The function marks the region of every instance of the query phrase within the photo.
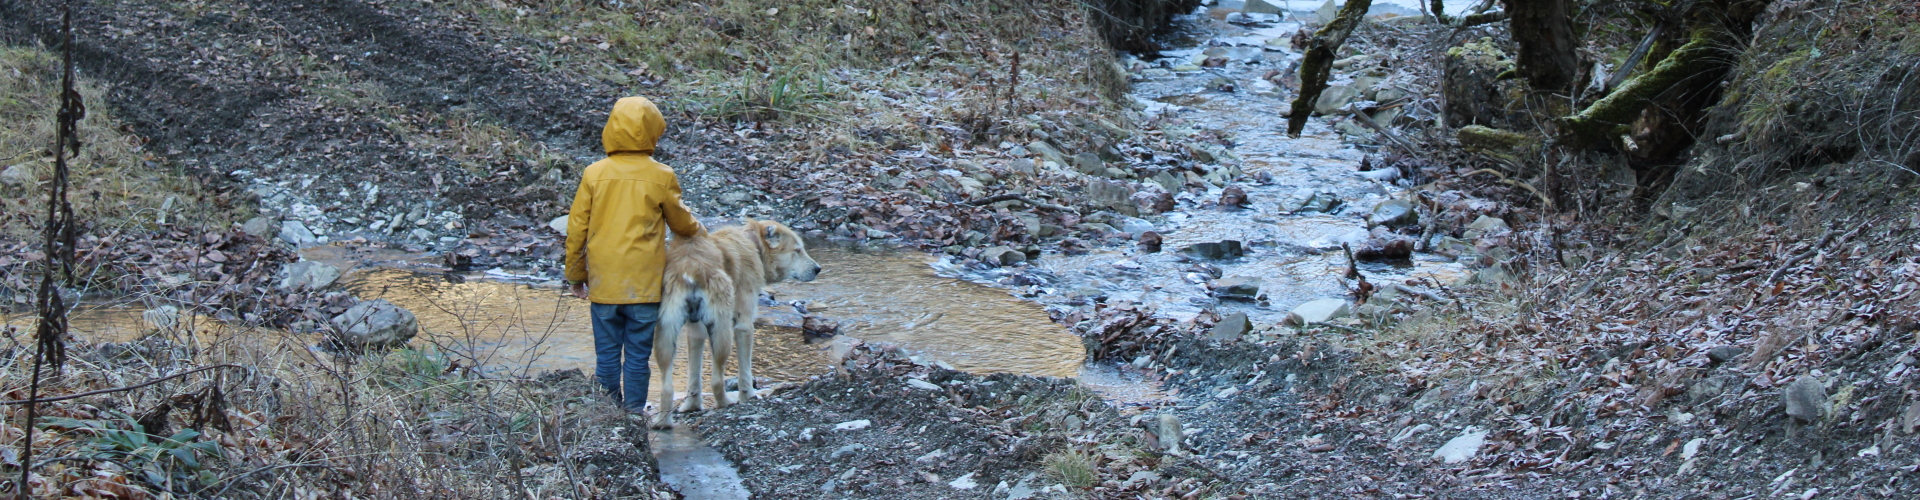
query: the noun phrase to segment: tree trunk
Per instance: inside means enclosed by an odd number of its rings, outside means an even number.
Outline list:
[[[1348,0],[1333,20],[1316,32],[1309,43],[1300,67],[1301,92],[1294,101],[1289,116],[1288,133],[1292,136],[1299,136],[1313,111],[1315,102],[1321,94],[1326,89],[1336,52],[1361,21],[1371,4],[1371,0]]]
[[[1580,64],[1575,51],[1576,45],[1571,18],[1571,0],[1502,0],[1510,23],[1510,31],[1518,47],[1516,62],[1519,76],[1526,78],[1534,89],[1544,91],[1567,91],[1577,78]]]

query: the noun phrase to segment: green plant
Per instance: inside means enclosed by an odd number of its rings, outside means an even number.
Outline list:
[[[164,439],[149,435],[133,417],[119,412],[111,412],[108,419],[82,419],[47,417],[39,427],[84,435],[76,458],[113,462],[121,465],[132,476],[136,471],[140,479],[157,488],[170,491],[181,491],[190,486],[204,486],[218,479],[209,469],[209,459],[222,459],[223,455],[218,442],[198,440],[202,435],[198,430],[184,429]]]

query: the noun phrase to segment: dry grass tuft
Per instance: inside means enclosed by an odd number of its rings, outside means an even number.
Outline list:
[[[201,184],[144,150],[142,142],[111,116],[100,86],[83,77],[77,84],[89,113],[78,127],[84,149],[71,163],[72,203],[96,234],[151,229],[163,223],[190,221],[218,225],[244,215],[229,208],[216,209]],[[19,167],[27,172],[25,183],[0,182],[0,239],[35,240],[45,208],[45,183],[52,174],[52,157],[48,148],[53,143],[61,70],[57,55],[28,47],[0,47],[0,123],[8,124],[0,129],[0,170]]]

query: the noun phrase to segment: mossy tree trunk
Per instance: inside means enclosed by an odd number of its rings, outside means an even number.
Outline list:
[[[1649,150],[1641,155],[1654,159],[1679,153],[1693,140],[1691,130],[1697,126],[1707,107],[1715,102],[1719,83],[1738,59],[1737,52],[1751,36],[1752,23],[1772,0],[1706,0],[1697,4],[1686,16],[1688,27],[1685,43],[1671,51],[1651,69],[1628,79],[1608,95],[1576,114],[1556,120],[1561,132],[1576,143],[1589,147],[1605,147],[1628,132],[1629,126],[1641,117],[1647,107],[1659,104],[1663,118],[1635,146]]]
[[[1502,0],[1510,25],[1510,32],[1518,47],[1516,60],[1518,76],[1526,78],[1534,89],[1542,91],[1566,91],[1577,78],[1580,65],[1575,51],[1577,44],[1573,31],[1571,0]]]
[[[1371,0],[1348,0],[1333,20],[1316,32],[1309,43],[1300,67],[1301,92],[1294,101],[1289,115],[1288,134],[1296,137],[1301,133],[1313,111],[1315,102],[1326,88],[1336,53],[1345,40],[1359,24],[1370,7]]]

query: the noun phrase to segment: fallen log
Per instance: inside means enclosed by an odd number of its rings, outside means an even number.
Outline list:
[[[1300,135],[1313,111],[1315,102],[1326,89],[1336,52],[1362,20],[1371,4],[1371,0],[1351,0],[1345,4],[1333,20],[1316,32],[1309,42],[1300,69],[1301,91],[1293,103],[1289,114],[1288,134],[1296,138]]]

